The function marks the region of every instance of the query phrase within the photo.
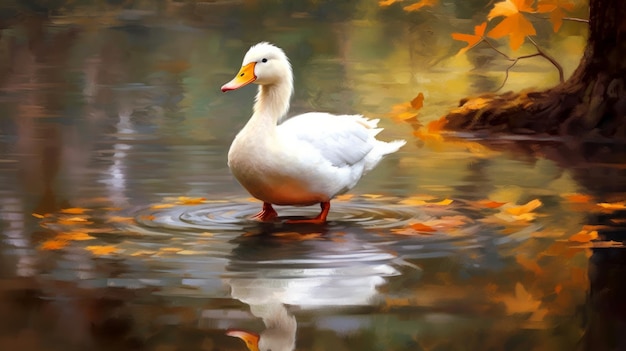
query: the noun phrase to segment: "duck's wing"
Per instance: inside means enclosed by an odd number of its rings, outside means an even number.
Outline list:
[[[335,115],[315,112],[295,116],[287,120],[278,126],[279,133],[294,139],[299,143],[304,143],[318,151],[321,156],[331,162],[333,166],[340,167],[351,166],[361,161],[374,147],[374,137],[380,130],[376,128],[378,120],[370,120],[359,115]]]

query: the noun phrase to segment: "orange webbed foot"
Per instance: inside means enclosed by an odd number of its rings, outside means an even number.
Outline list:
[[[252,217],[252,219],[263,222],[269,222],[274,221],[277,217],[278,215],[276,211],[275,211],[270,203],[263,203],[263,206],[261,211]]]
[[[296,219],[288,220],[284,223],[293,224],[324,224],[326,223],[326,219],[330,209],[330,202],[322,202],[320,205],[322,209],[322,210],[319,215],[313,218],[303,219]]]

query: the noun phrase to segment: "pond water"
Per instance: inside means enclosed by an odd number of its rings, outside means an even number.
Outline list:
[[[173,2],[156,11],[130,10],[10,22],[0,33],[0,310],[0,350],[246,350],[243,341],[225,335],[232,328],[258,333],[269,350],[606,350],[624,347],[623,275],[626,259],[622,246],[626,193],[625,146],[571,140],[514,138],[441,140],[439,136],[419,133],[420,127],[440,117],[465,96],[498,88],[507,64],[495,60],[486,47],[465,56],[454,56],[460,45],[450,40],[450,32],[470,30],[475,23],[458,7],[413,15],[379,10],[377,4],[291,5],[281,2],[259,8],[254,2],[215,2],[189,7]],[[249,117],[255,90],[250,87],[223,95],[218,88],[237,72],[247,47],[264,39],[284,48],[294,67],[295,87],[291,114],[313,110],[341,113],[360,113],[381,120],[383,140],[406,139],[409,144],[386,159],[350,192],[334,201],[327,226],[256,223],[248,219],[261,208],[233,179],[225,163],[230,142]],[[529,60],[510,74],[506,89],[543,88],[556,84],[557,75],[547,62]],[[562,34],[543,41],[559,55],[567,75],[575,69],[584,46],[584,31],[573,25]],[[420,92],[426,97],[417,118],[404,121],[396,115]],[[281,217],[317,214],[318,207],[277,207]]]

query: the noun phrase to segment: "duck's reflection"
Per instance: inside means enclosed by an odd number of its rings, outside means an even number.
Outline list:
[[[227,270],[232,275],[226,281],[230,288],[232,297],[248,305],[253,316],[263,319],[265,329],[259,333],[234,329],[226,334],[242,339],[250,351],[291,351],[295,349],[297,325],[296,319],[289,309],[315,309],[351,306],[364,306],[376,303],[378,293],[376,288],[385,283],[387,277],[398,274],[397,270],[390,264],[395,256],[364,240],[368,233],[360,233],[358,229],[351,228],[349,232],[333,231],[317,233],[301,228],[289,232],[264,227],[261,235],[239,237]]]

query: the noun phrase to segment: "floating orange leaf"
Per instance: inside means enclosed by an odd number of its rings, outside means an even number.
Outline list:
[[[423,93],[420,92],[415,98],[411,100],[410,104],[413,109],[418,110],[422,108],[423,106],[424,97]]]
[[[562,197],[569,202],[574,203],[587,203],[591,201],[592,199],[593,198],[589,195],[576,193],[573,193],[569,194],[563,194]]]
[[[593,231],[581,230],[581,231],[575,234],[571,237],[570,236],[569,241],[584,243],[585,243],[589,242],[598,238],[598,233],[597,231]]]
[[[423,107],[424,96],[421,92],[409,102],[400,103],[393,106],[391,112],[387,113],[387,116],[398,122],[404,122],[412,120],[417,118],[419,110]]]
[[[430,226],[429,226],[422,223],[412,223],[414,224],[410,224],[410,227],[416,231],[421,232],[433,232],[438,231]]]
[[[57,238],[56,238],[45,241],[41,245],[39,249],[52,251],[61,249],[67,246],[69,242],[66,240],[61,240]]]
[[[437,133],[443,130],[448,120],[444,117],[442,117],[437,120],[432,121],[428,123],[427,128],[428,133]]]
[[[424,201],[431,198],[429,197],[417,196],[413,196],[408,198],[407,198],[400,201],[401,204],[415,206],[431,205],[440,206],[445,206],[449,205],[454,201],[450,199],[445,199],[440,201],[434,202],[430,202]]]
[[[626,209],[626,202],[622,201],[623,202],[607,203],[598,203],[598,206],[608,210],[622,210]]]
[[[493,209],[498,208],[506,204],[506,202],[500,202],[484,199],[486,200],[480,200],[474,203],[479,207],[489,208]]]
[[[194,205],[201,204],[206,202],[206,198],[200,197],[201,198],[182,197],[182,196],[178,198],[178,202],[179,204],[188,205]]]
[[[151,206],[151,209],[163,209],[170,208],[176,206],[173,204],[156,204]]]
[[[523,205],[519,206],[515,206],[506,208],[505,211],[510,214],[514,216],[520,216],[524,214],[528,213],[541,206],[542,204],[540,200],[536,199],[534,199]]]
[[[57,221],[58,224],[67,225],[76,225],[80,224],[84,225],[86,224],[90,224],[94,223],[92,222],[87,219],[83,217],[68,217],[64,218],[59,218]]]
[[[521,12],[534,12],[532,6],[533,0],[506,0],[495,4],[488,16],[489,21],[494,18],[504,16],[505,18],[495,27],[488,33],[488,36],[497,39],[509,35],[510,46],[513,50],[517,50],[522,44],[526,36],[537,34],[531,22]]]
[[[84,232],[74,231],[76,232],[70,232],[57,234],[57,240],[76,241],[78,241],[91,240],[95,238],[91,236]]]
[[[108,222],[121,223],[133,223],[135,218],[131,217],[117,216],[113,216],[108,219]]]
[[[96,245],[92,246],[87,246],[86,249],[95,255],[109,255],[118,251],[116,247],[108,245]]]
[[[344,194],[335,197],[335,200],[340,201],[348,201],[354,197],[354,194]]]
[[[475,46],[483,40],[485,31],[487,26],[487,22],[483,22],[482,24],[475,26],[474,30],[474,34],[452,33],[452,38],[459,41],[465,41],[468,45],[460,50],[457,54],[458,55],[462,54]]]
[[[404,11],[411,12],[417,11],[425,7],[431,7],[437,4],[438,0],[421,0],[411,5],[405,6],[403,9]]]
[[[72,208],[66,208],[61,210],[60,212],[66,214],[83,214],[90,210],[83,208],[74,207]]]

